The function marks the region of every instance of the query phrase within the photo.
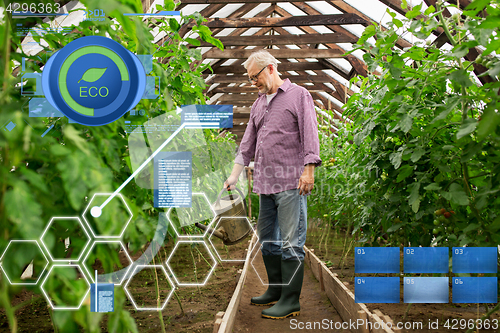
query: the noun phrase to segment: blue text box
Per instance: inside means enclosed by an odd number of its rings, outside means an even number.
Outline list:
[[[404,287],[404,303],[449,303],[449,277],[406,277],[403,279]]]
[[[355,277],[355,303],[400,303],[400,277]]]
[[[155,207],[163,208],[172,207],[191,207],[192,201],[192,152],[160,152],[154,159],[154,166],[155,170],[154,177],[155,184],[154,195],[154,201]]]
[[[497,273],[497,259],[498,249],[495,247],[453,247],[452,251],[452,271],[455,273]]]
[[[498,299],[497,293],[498,291],[498,281],[497,277],[452,277],[452,303],[497,303]]]
[[[355,273],[400,273],[400,251],[399,247],[355,247]]]
[[[97,294],[96,291],[96,284],[91,284],[91,290],[90,294],[91,298],[91,312],[114,312],[114,284],[110,284],[98,283],[97,286]],[[96,299],[97,301],[97,308],[96,305]]]
[[[199,123],[202,129],[205,125],[212,128],[233,128],[233,105],[181,105],[182,111],[181,117],[182,119],[182,123]]]
[[[404,247],[404,273],[449,273],[449,248],[445,247]]]

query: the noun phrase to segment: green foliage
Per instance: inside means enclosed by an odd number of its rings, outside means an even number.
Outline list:
[[[361,81],[361,91],[351,97],[345,106],[346,114],[355,122],[341,125],[337,138],[322,132],[322,157],[324,161],[334,157],[336,163],[326,172],[318,172],[315,198],[311,202],[313,215],[331,211],[331,219],[340,225],[354,224],[353,233],[359,236],[360,241],[373,246],[380,246],[380,239],[387,239],[389,245],[429,246],[431,243],[444,246],[496,246],[499,242],[500,184],[500,159],[498,153],[500,141],[499,90],[500,84],[495,78],[500,73],[500,61],[489,53],[500,50],[500,25],[494,23],[500,18],[499,1],[474,1],[464,12],[464,17],[443,18],[444,6],[432,7],[421,13],[420,6],[413,7],[404,20],[399,22],[391,12],[392,24],[385,32],[376,24],[366,28],[357,48],[366,51],[364,58],[370,72],[368,78],[354,78]],[[400,49],[395,46],[397,38],[396,29],[402,27],[419,38],[428,38],[438,24],[450,39],[453,47],[450,52],[435,47],[432,43],[418,42],[412,47]],[[450,219],[450,232],[433,239],[434,210],[444,208],[456,212]],[[493,78],[481,85],[472,72],[479,63],[489,69],[481,76]],[[473,49],[479,50],[480,55],[475,61],[462,59]],[[367,43],[368,37],[376,37],[375,46]],[[420,14],[427,15],[429,19],[416,19]],[[486,10],[488,16],[484,19],[481,10]]]
[[[2,254],[10,239],[38,239],[53,216],[80,216],[95,193],[112,192],[132,174],[132,170],[124,117],[106,126],[90,127],[68,123],[66,118],[29,118],[27,110],[27,97],[21,97],[19,67],[22,57],[26,57],[30,71],[39,72],[51,54],[77,38],[90,35],[110,36],[132,52],[138,54],[153,54],[155,58],[152,74],[161,77],[161,90],[159,99],[141,101],[137,107],[153,115],[170,111],[183,104],[205,104],[203,93],[205,84],[201,74],[209,65],[201,64],[201,50],[188,48],[187,43],[195,45],[200,43],[191,36],[197,32],[202,40],[222,46],[202,24],[204,18],[198,13],[182,17],[180,24],[172,19],[156,19],[156,24],[168,35],[160,46],[153,42],[152,27],[147,25],[139,18],[126,17],[122,14],[142,12],[142,3],[136,0],[82,1],[88,9],[100,9],[117,21],[83,21],[68,34],[56,32],[34,37],[36,42],[45,42],[43,50],[35,56],[24,54],[21,47],[22,37],[12,30],[12,22],[6,15],[0,25],[0,87],[0,123],[4,125],[11,121],[17,125],[11,132],[0,130],[0,250]],[[135,322],[124,305],[126,298],[121,289],[117,288],[115,298],[115,312],[108,315],[91,313],[86,302],[79,311],[56,311],[52,313],[53,324],[62,332],[88,331],[98,333],[101,329],[101,321],[106,315],[109,332],[138,332]],[[134,214],[133,221],[127,229],[123,240],[134,250],[139,250],[152,239],[162,209],[153,208],[153,191],[137,186],[133,180],[120,192]],[[67,271],[55,270],[46,288],[47,292],[66,303],[77,304],[85,286],[67,284],[76,277],[67,275]],[[0,303],[8,318],[11,331],[17,331],[17,321],[10,300],[23,289],[8,284],[7,279],[1,279]],[[52,228],[47,238],[51,251],[62,252],[55,242],[69,233],[73,236],[82,230],[76,224],[65,229]],[[107,223],[92,225],[101,233],[122,228],[124,219],[123,214],[107,214]],[[104,267],[120,266],[115,250],[110,249],[100,257]],[[215,130],[204,130],[201,135],[211,144],[233,141],[231,136],[219,139]],[[104,69],[94,68],[93,73],[85,73],[82,80],[94,81]],[[182,38],[179,32],[191,18],[197,23]],[[20,253],[19,262],[30,262],[30,250]],[[170,0],[160,10],[174,10],[176,5]],[[46,28],[50,25],[35,18],[32,23]],[[50,125],[55,125],[48,135],[41,137]],[[26,288],[35,293],[41,293],[37,286]],[[65,292],[61,284],[74,291]]]

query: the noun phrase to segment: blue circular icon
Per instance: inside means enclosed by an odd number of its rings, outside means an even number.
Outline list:
[[[46,64],[42,76],[42,84],[45,96],[52,105],[73,121],[84,125],[97,126],[111,123],[122,116],[136,105],[142,97],[146,86],[146,76],[143,66],[137,57],[118,43],[108,38],[97,36],[81,37],[70,43],[53,55]]]

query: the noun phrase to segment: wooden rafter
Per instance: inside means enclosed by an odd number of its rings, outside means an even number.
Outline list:
[[[309,13],[313,14],[320,13],[308,5],[304,3],[294,3],[295,6],[309,14]],[[330,30],[345,34],[352,35],[352,34],[340,26],[330,25],[326,27],[330,29]],[[328,48],[333,49],[343,53],[346,51],[336,44],[332,43],[328,43],[324,45]],[[276,11],[279,15],[286,17],[293,16],[285,10],[277,6]],[[313,33],[316,31],[308,26],[300,26],[296,27],[302,30],[306,33]],[[364,69],[359,71],[357,70],[358,74],[366,76],[367,71],[364,65]],[[346,58],[351,64],[355,68],[356,68],[351,62],[351,60],[354,56],[351,55]],[[340,75],[342,75],[340,70],[332,69]],[[358,65],[358,63],[355,64]]]
[[[188,4],[206,4],[237,3],[267,3],[276,2],[274,1],[268,0],[270,1],[254,0],[184,0],[183,3]],[[290,0],[287,2],[300,2],[304,0],[302,0]],[[311,0],[314,1],[320,1],[318,0]]]
[[[314,59],[323,58],[342,58],[344,52],[340,52],[339,50],[329,49],[268,49],[269,53],[278,59],[291,58],[310,58]],[[225,59],[247,59],[256,50],[250,49],[229,49],[221,50],[213,48],[204,54],[204,58]]]
[[[331,34],[318,34],[296,35],[289,35],[285,36],[279,35],[245,36],[239,36],[219,37],[218,39],[223,43],[225,47],[236,46],[246,46],[251,45],[256,46],[279,45],[304,44],[317,43],[354,43],[358,40],[348,36],[337,33],[333,33]],[[213,45],[209,43],[202,42],[200,46],[203,47],[212,47]]]
[[[203,24],[210,28],[221,28],[264,27],[279,27],[288,26],[311,25],[334,25],[361,24],[366,21],[355,14],[343,14],[323,15],[319,15],[297,16],[282,18],[262,18],[258,17],[248,18],[210,18]],[[193,26],[195,23],[189,23],[188,27]]]
[[[345,91],[347,91],[349,95],[355,94],[352,91],[339,82],[334,78],[329,76],[331,79],[330,83],[334,82]],[[290,34],[289,32],[281,28],[276,29],[279,33],[284,34]],[[299,59],[297,64],[307,64],[306,60],[300,59]],[[300,48],[307,48],[307,45],[296,45]],[[337,73],[338,73],[337,68],[333,68],[331,67],[328,69],[332,69]],[[339,101],[344,103],[343,98],[339,98]],[[315,72],[316,74],[325,75],[327,74]],[[324,64],[325,62],[329,64],[332,64],[326,61],[321,62]],[[277,69],[280,69],[279,65]],[[320,60],[325,60],[323,59],[317,59]],[[306,75],[308,74],[303,73]]]
[[[312,70],[319,70],[327,69],[331,68],[319,62],[290,63],[283,63],[283,62],[278,65],[278,69],[280,72],[289,71]],[[243,74],[247,73],[246,69],[240,65],[235,66],[234,64],[229,66],[222,66],[218,68],[214,72],[214,74],[227,74],[231,73],[236,74]]]

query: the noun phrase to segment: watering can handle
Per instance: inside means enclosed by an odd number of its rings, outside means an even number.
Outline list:
[[[235,188],[241,197],[245,208],[245,213],[249,212],[248,211],[247,203],[246,202],[245,197],[241,190],[235,186]],[[216,201],[216,205],[219,205],[220,207],[220,201],[222,194],[224,191],[228,191],[227,188],[223,188],[219,194]],[[232,204],[233,206],[235,205],[233,204]]]

